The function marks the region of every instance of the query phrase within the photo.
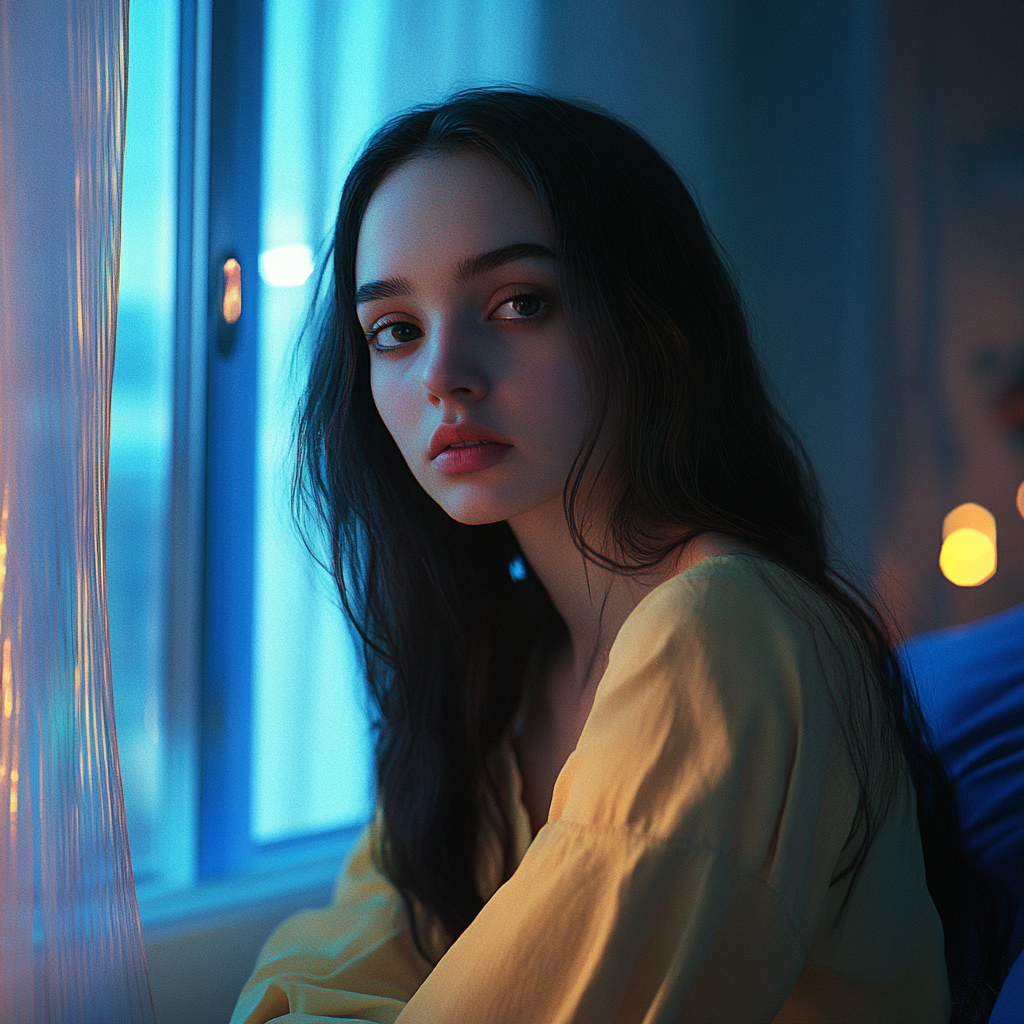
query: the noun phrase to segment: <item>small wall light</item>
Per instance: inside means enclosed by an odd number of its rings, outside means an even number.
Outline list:
[[[1022,482],[1017,491],[1016,498],[1016,502],[1017,508],[1023,518],[1024,516],[1024,482]]]
[[[225,256],[221,269],[223,277],[223,289],[220,295],[220,315],[217,319],[217,350],[222,357],[231,357],[238,341],[239,321],[241,314],[241,268],[238,259],[233,256]]]
[[[944,518],[942,531],[943,541],[939,556],[939,566],[945,577],[958,586],[966,587],[977,586],[985,582],[995,574],[997,562],[996,525],[993,515],[986,509],[974,503],[965,503],[955,508]]]
[[[223,265],[224,285],[222,308],[223,320],[228,324],[234,324],[238,321],[241,311],[241,281],[240,266],[236,258],[228,258]]]

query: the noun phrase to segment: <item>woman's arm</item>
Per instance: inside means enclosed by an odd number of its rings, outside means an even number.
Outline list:
[[[433,969],[414,951],[398,895],[373,865],[367,838],[350,865],[334,908],[293,917],[268,941],[232,1022],[253,1024],[289,1014],[408,1024],[599,1024],[603,1022],[768,1021],[784,1006],[810,1008],[800,1019],[940,1020],[948,1011],[940,933],[924,884],[916,826],[894,825],[892,853],[863,873],[837,945],[831,927],[844,888],[830,885],[856,813],[857,793],[827,677],[836,668],[826,633],[782,602],[753,569],[712,578],[697,569],[655,591],[622,628],[585,728],[555,787],[549,818],[515,871]],[[824,1016],[819,1008],[845,1005],[850,1013]],[[778,587],[796,586],[778,570]]]
[[[690,572],[655,592],[622,629],[581,739],[558,779],[549,818],[517,870],[441,960],[399,1017],[400,1024],[542,1024],[773,1020],[787,1001],[821,935],[830,935],[840,888],[829,885],[855,816],[857,792],[824,673],[836,668],[823,630],[789,609],[752,569],[721,575]],[[800,982],[814,1020],[843,1020],[841,984],[874,1019],[942,1019],[943,986],[916,986],[916,945],[900,949],[903,866],[896,862],[896,899],[868,924],[866,940],[883,951],[889,976],[843,981],[830,972],[837,962],[826,958],[825,982],[813,991]],[[909,989],[915,1001],[908,1017],[894,1013],[895,999]],[[943,983],[940,934],[936,952],[938,981]],[[885,914],[892,917],[891,935],[885,935]],[[779,573],[779,587],[797,586]]]
[[[331,907],[300,912],[283,923],[270,937],[258,956],[256,969],[242,991],[230,1024],[259,1024],[280,1018],[310,1020],[342,1019],[377,1024],[391,1024],[431,970],[412,942],[402,902],[396,890],[380,871],[372,854],[380,842],[376,821],[365,830],[339,879]]]

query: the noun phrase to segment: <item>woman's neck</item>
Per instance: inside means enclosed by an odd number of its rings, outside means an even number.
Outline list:
[[[633,609],[652,589],[709,555],[744,549],[739,543],[721,535],[703,533],[644,574],[629,577],[586,561],[572,541],[560,500],[538,508],[510,522],[519,544],[568,628],[568,643],[547,652],[545,663],[534,680],[514,739],[522,781],[522,797],[534,836],[547,820],[556,779],[575,747],[588,718],[616,636]]]
[[[709,555],[744,549],[742,545],[723,535],[701,534],[681,549],[676,549],[659,564],[639,575],[627,575],[610,570],[585,559],[574,543],[564,516],[561,497],[509,522],[523,552],[566,624],[571,651],[571,668],[565,675],[565,682],[581,693],[594,688],[604,671],[612,644],[624,622],[639,603],[654,588]]]

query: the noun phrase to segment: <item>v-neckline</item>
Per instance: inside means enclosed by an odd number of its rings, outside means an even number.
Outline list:
[[[511,823],[518,865],[535,836],[523,795],[524,781],[514,737],[519,733],[528,707],[527,698],[524,694],[524,703],[515,717],[513,726],[502,741],[508,748],[506,755],[510,761],[512,789],[511,809],[514,819]],[[739,550],[708,555],[660,583],[641,599],[623,622],[609,650],[608,664],[595,689],[594,700],[580,734],[581,738],[596,704],[618,640],[627,625],[649,601],[665,588],[678,584],[686,576],[700,567],[707,567],[708,563],[739,557],[753,558],[772,563],[763,555],[755,551]],[[556,787],[569,757],[557,774],[553,789]],[[578,747],[570,752],[570,758]],[[521,841],[526,836],[525,846]]]

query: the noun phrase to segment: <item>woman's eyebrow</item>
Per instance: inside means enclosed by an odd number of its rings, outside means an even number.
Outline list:
[[[536,259],[555,260],[556,256],[550,249],[537,243],[527,242],[516,242],[485,253],[465,258],[459,262],[454,275],[456,283],[464,283],[474,276],[488,272],[508,263],[524,259]]]
[[[517,242],[480,254],[464,258],[456,267],[454,278],[458,284],[464,283],[473,277],[488,272],[511,262],[526,259],[541,259],[555,261],[556,255],[545,246],[530,242]],[[361,285],[356,291],[355,304],[359,305],[378,299],[411,295],[413,289],[405,278],[388,278]]]
[[[374,281],[361,285],[357,290],[355,296],[355,304],[359,305],[377,299],[404,296],[411,294],[412,288],[408,281],[402,278],[390,278],[383,280]]]

